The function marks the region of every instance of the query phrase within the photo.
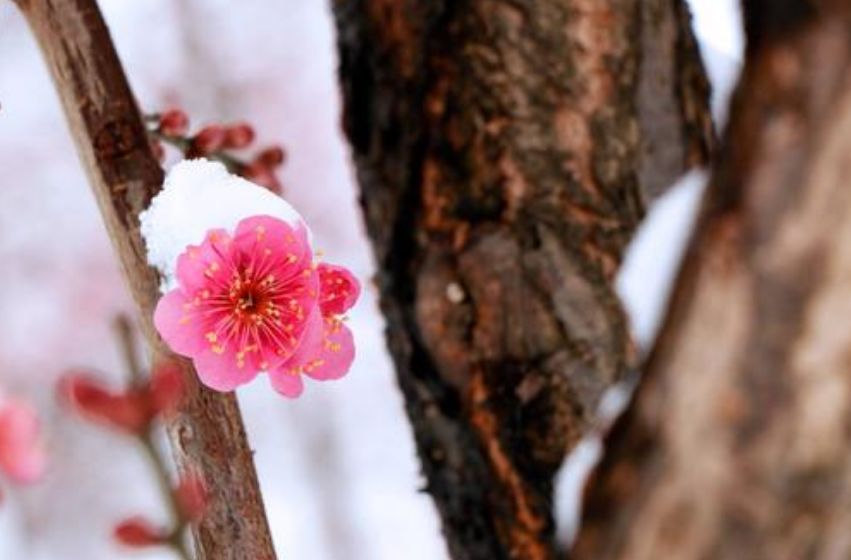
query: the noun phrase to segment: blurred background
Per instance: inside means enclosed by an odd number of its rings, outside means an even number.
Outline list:
[[[116,313],[133,311],[102,224],[75,153],[54,90],[26,25],[10,2],[0,3],[0,213],[0,391],[29,399],[40,411],[50,458],[48,475],[35,487],[3,488],[5,498],[0,507],[0,560],[102,560],[120,558],[169,559],[168,553],[127,552],[110,541],[115,522],[135,513],[165,516],[150,469],[131,440],[82,421],[57,404],[55,382],[70,367],[93,367],[118,386],[126,379],[111,323]],[[305,215],[329,261],[346,264],[364,281],[372,276],[372,259],[359,216],[353,174],[339,124],[340,104],[335,75],[336,57],[330,9],[327,2],[303,0],[101,0],[102,8],[141,108],[149,113],[178,105],[189,113],[195,127],[210,122],[249,121],[258,131],[258,144],[283,144],[289,155],[281,174],[286,198]],[[374,289],[367,283],[366,294],[350,316],[359,354],[350,375],[336,384],[310,385],[298,401],[281,399],[261,377],[239,394],[276,545],[285,558],[317,560],[431,560],[447,558],[433,505],[424,493],[404,408],[385,349]],[[618,283],[642,343],[650,342],[680,250],[665,240],[686,238],[700,187],[699,177],[672,191],[651,215],[632,249]],[[696,29],[715,89],[713,102],[717,118],[723,119],[726,97],[737,73],[743,45],[740,19],[735,0],[692,0]],[[562,531],[570,531],[580,482],[595,454],[594,443],[582,446],[565,468],[558,495]]]

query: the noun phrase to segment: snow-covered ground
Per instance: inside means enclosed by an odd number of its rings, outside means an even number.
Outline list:
[[[69,139],[55,94],[31,36],[10,2],[0,3],[0,167],[4,172],[0,203],[0,377],[6,391],[26,395],[42,409],[53,465],[45,481],[34,488],[8,491],[0,512],[0,560],[109,560],[125,556],[108,538],[113,522],[136,512],[161,512],[146,466],[127,441],[79,421],[55,405],[54,382],[68,366],[93,366],[120,383],[121,363],[112,343],[109,321],[115,313],[132,309],[93,201]],[[282,171],[288,200],[305,216],[329,261],[346,264],[362,278],[371,277],[372,264],[358,214],[348,154],[338,126],[339,110],[331,19],[325,2],[297,0],[242,0],[237,8],[227,0],[102,0],[101,4],[141,105],[152,110],[179,104],[197,121],[246,119],[257,125],[260,141],[284,143],[290,156]],[[358,359],[346,380],[309,390],[297,401],[285,400],[258,382],[239,392],[277,545],[283,557],[309,560],[438,559],[446,556],[433,506],[424,494],[407,423],[385,349],[374,289],[367,289],[350,322],[357,339]],[[700,185],[673,190],[643,228],[620,281],[642,342],[651,340],[664,300],[664,289],[677,266],[676,247],[686,236]],[[736,74],[742,43],[734,0],[693,0],[697,28],[719,95],[715,112],[723,114],[724,96]],[[578,483],[594,452],[589,444],[562,486],[563,526],[574,516]],[[151,553],[132,557],[154,559],[169,556]]]

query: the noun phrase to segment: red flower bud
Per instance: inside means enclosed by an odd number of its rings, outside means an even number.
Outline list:
[[[184,395],[185,389],[182,372],[179,363],[172,361],[168,361],[155,366],[152,373],[149,390],[150,401],[154,412],[168,414],[174,412]]]
[[[258,154],[253,163],[258,164],[271,169],[280,165],[285,161],[286,155],[284,149],[278,146],[274,146],[265,149]]]
[[[227,127],[225,131],[225,136],[224,147],[232,149],[240,149],[246,147],[254,140],[255,134],[253,128],[246,123],[237,123]]]
[[[283,189],[274,172],[268,167],[259,163],[255,162],[244,167],[241,171],[241,175],[253,182],[277,194],[281,194]]]
[[[199,155],[207,155],[221,149],[224,145],[226,137],[226,132],[223,126],[217,125],[209,125],[201,130],[193,137],[192,142],[191,153]]]
[[[131,547],[138,548],[165,544],[168,540],[168,536],[163,530],[155,527],[148,521],[142,517],[136,516],[127,519],[118,524],[115,528],[113,533],[116,540],[122,544]]]
[[[95,421],[135,434],[145,432],[152,418],[152,411],[144,394],[134,391],[122,394],[115,394],[110,392],[101,384],[83,374],[70,374],[60,382],[60,389],[70,404],[80,412]]]
[[[207,494],[203,481],[200,477],[194,474],[188,474],[182,477],[177,487],[174,491],[176,501],[183,519],[189,522],[196,522],[200,520],[206,511],[208,503]]]
[[[177,109],[171,109],[161,114],[159,122],[159,128],[160,132],[168,136],[179,136],[183,135],[187,132],[189,124],[189,119],[184,111]]]

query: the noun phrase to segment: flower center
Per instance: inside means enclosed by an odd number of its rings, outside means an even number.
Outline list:
[[[276,299],[284,296],[280,292],[282,287],[276,283],[276,279],[273,274],[269,274],[262,278],[256,278],[252,270],[248,269],[234,277],[230,285],[228,297],[234,319],[249,325],[263,325],[270,321],[278,325],[281,325],[281,308]]]
[[[241,312],[249,314],[254,314],[259,312],[260,304],[261,303],[260,294],[257,294],[253,289],[249,288],[242,291],[242,293],[238,296],[237,307]]]
[[[270,316],[271,307],[274,307],[269,296],[268,291],[263,285],[240,279],[236,279],[230,291],[234,314],[239,317],[259,322],[262,322],[264,318]]]
[[[210,330],[205,335],[215,353],[222,354],[229,347],[236,351],[236,365],[242,369],[248,362],[248,357],[259,352],[264,356],[254,356],[258,361],[255,365],[264,370],[269,363],[262,360],[268,355],[285,356],[293,350],[297,343],[307,316],[298,295],[305,293],[304,282],[299,275],[284,275],[283,279],[268,267],[255,268],[251,266],[237,267],[221,292],[214,295],[207,290],[199,297],[208,304],[211,321]]]

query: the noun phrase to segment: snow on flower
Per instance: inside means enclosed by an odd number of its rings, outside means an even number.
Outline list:
[[[306,227],[303,219],[295,209],[279,196],[243,178],[230,174],[222,164],[204,159],[184,160],[173,167],[166,178],[163,190],[153,199],[149,208],[140,215],[141,231],[146,243],[149,263],[161,271],[164,277],[163,292],[174,288],[177,257],[191,244],[198,244],[204,239],[208,231],[219,228],[231,232],[242,219],[255,215],[270,215],[294,226]]]
[[[38,479],[44,471],[46,459],[41,445],[39,423],[34,409],[29,405],[20,401],[0,397],[0,471],[14,482],[23,483],[31,483]]]
[[[228,173],[222,165],[199,159],[178,164],[167,177],[164,189],[140,217],[151,263],[162,271],[167,292],[159,302],[153,319],[158,332],[176,353],[192,358],[201,381],[214,390],[229,391],[251,380],[263,371],[268,372],[274,389],[288,397],[297,397],[303,390],[302,374],[318,380],[336,379],[346,374],[354,358],[354,340],[342,317],[359,296],[359,283],[346,268],[315,262],[309,230],[300,215],[283,200],[264,189]]]

